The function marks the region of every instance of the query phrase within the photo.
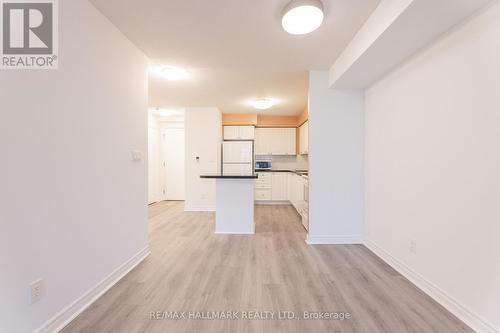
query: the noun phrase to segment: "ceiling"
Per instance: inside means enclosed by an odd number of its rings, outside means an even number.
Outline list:
[[[278,105],[261,113],[277,115],[294,115],[303,111],[307,104],[308,70],[318,69],[327,70],[332,64],[375,8],[380,0],[323,0],[325,11],[325,21],[318,30],[308,35],[295,36],[282,31],[280,20],[281,12],[288,0],[89,0],[108,18],[138,47],[157,65],[171,65],[188,69],[193,77],[185,81],[168,81],[153,75],[150,81],[150,107],[175,108],[201,106],[215,106],[225,113],[253,113],[257,112],[247,103],[252,99],[265,97],[276,99]]]

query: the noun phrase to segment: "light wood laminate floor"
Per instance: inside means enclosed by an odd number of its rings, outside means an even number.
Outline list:
[[[397,333],[412,332],[472,332],[469,328],[363,246],[359,245],[332,245],[310,246],[305,243],[305,231],[300,223],[300,218],[291,206],[256,206],[256,235],[214,235],[214,213],[184,213],[182,202],[162,202],[150,206],[150,256],[65,328],[63,333],[78,332],[181,332],[249,332],[393,332]],[[151,312],[158,311],[197,312],[238,311],[241,319],[242,311],[266,311],[291,311],[300,319],[305,311],[349,312],[352,318],[348,320],[305,320],[299,319],[281,320],[228,320],[150,319]]]

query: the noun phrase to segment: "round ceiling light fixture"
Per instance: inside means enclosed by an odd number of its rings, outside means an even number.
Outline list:
[[[271,108],[275,103],[275,101],[271,99],[264,98],[262,99],[258,99],[251,101],[251,105],[255,108],[261,110],[265,110]]]
[[[323,5],[320,0],[293,0],[287,4],[283,11],[282,22],[283,29],[287,32],[294,35],[301,35],[309,33],[319,28],[322,23],[324,18]]]

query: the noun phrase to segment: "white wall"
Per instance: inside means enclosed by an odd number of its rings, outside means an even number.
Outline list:
[[[186,170],[185,174],[186,180],[186,196],[185,209],[189,211],[211,211],[215,210],[215,180],[211,179],[200,179],[200,175],[205,174],[213,174],[220,173],[222,126],[221,112],[216,108],[187,108],[185,112],[185,136],[186,142],[185,151],[186,157],[185,166]],[[195,159],[199,156],[199,162]]]
[[[160,147],[161,141],[159,123],[156,117],[150,114],[148,116],[148,204],[160,201],[162,188],[161,183],[162,178],[160,174],[161,168],[161,158]]]
[[[364,134],[363,121],[364,97],[362,91],[343,91],[328,89],[329,71],[310,71],[309,98],[309,216],[310,220],[308,242],[313,243],[361,243],[363,230],[363,142]]]
[[[59,1],[60,43],[59,70],[0,71],[0,149],[2,153],[0,169],[0,332],[32,332],[73,302],[77,300],[116,269],[147,248],[147,115],[147,59],[86,0]],[[28,284],[41,277],[45,278],[46,296],[35,304],[28,305]],[[132,162],[131,150],[143,151],[143,161]],[[71,308],[56,320],[62,323],[77,308]]]
[[[493,6],[446,36],[366,91],[366,231],[368,244],[381,255],[397,264],[414,281],[478,331],[500,332],[500,140],[500,3],[496,0]],[[416,240],[416,255],[410,252],[410,240]]]

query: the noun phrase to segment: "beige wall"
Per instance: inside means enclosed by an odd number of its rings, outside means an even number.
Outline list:
[[[302,125],[305,122],[309,119],[309,107],[308,107],[295,118],[297,119],[296,121],[298,126]]]
[[[222,114],[222,125],[252,125],[256,126],[257,124],[257,114],[229,114],[225,113],[227,114]]]
[[[297,117],[295,116],[274,116],[262,115],[258,115],[258,119],[257,126],[260,127],[296,127],[297,125]]]
[[[308,118],[308,109],[306,109],[298,115],[294,116],[276,116],[268,115],[246,114],[222,114],[222,126],[229,125],[251,125],[259,127],[297,127],[304,123]]]

